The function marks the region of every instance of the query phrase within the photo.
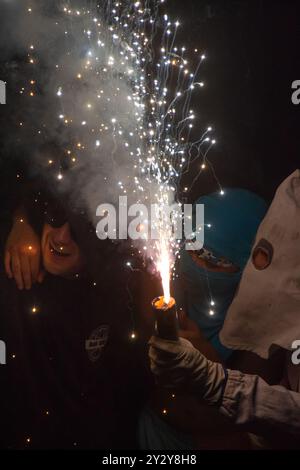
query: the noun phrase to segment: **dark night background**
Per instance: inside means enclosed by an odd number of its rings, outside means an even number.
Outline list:
[[[183,32],[181,39],[189,46],[197,47],[205,51],[207,58],[203,66],[203,79],[206,85],[198,103],[198,115],[203,118],[203,123],[213,123],[218,143],[216,149],[211,151],[210,158],[223,185],[241,185],[258,192],[268,199],[272,197],[277,186],[284,178],[299,166],[300,131],[300,106],[293,105],[291,101],[291,83],[299,78],[300,2],[292,1],[280,1],[268,2],[264,0],[239,1],[172,0],[167,4],[170,15],[176,13],[183,24],[181,28]],[[210,184],[209,178],[200,179],[192,194],[192,199],[206,191]]]

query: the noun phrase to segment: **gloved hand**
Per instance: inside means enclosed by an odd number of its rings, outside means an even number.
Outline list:
[[[208,402],[208,404],[215,405],[220,404],[226,383],[227,373],[221,364],[209,361],[188,341],[181,338],[177,341],[164,340],[154,335],[149,342],[150,347],[149,352],[150,362],[152,371],[157,377],[160,383],[168,387],[176,388],[180,388],[184,387],[187,391],[190,391]]]

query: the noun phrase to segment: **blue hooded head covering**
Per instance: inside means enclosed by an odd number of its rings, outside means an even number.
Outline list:
[[[204,248],[208,250],[217,258],[224,258],[239,268],[235,273],[210,271],[198,265],[193,259],[188,251],[182,248],[179,264],[179,275],[180,281],[175,288],[175,297],[184,295],[183,301],[189,317],[196,322],[206,337],[212,344],[224,360],[229,356],[231,352],[220,343],[218,334],[221,329],[228,309],[232,301],[239,283],[243,270],[249,258],[257,230],[267,211],[267,206],[262,198],[251,192],[241,189],[227,189],[224,195],[217,193],[201,197],[194,204],[204,204]],[[177,292],[179,288],[182,292]]]

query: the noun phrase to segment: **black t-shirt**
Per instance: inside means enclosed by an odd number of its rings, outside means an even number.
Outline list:
[[[1,423],[0,448],[136,448],[136,426],[139,412],[144,402],[149,382],[139,344],[130,340],[130,317],[124,305],[118,303],[118,290],[115,285],[110,293],[99,293],[91,281],[83,279],[69,281],[48,274],[42,285],[36,285],[29,291],[18,291],[13,280],[6,279],[1,267],[0,282],[0,339],[6,342],[7,364],[0,366],[0,419]]]

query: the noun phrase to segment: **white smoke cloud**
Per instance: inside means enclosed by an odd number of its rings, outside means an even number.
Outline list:
[[[138,186],[135,179],[140,177],[142,153],[145,147],[142,139],[144,130],[144,110],[141,98],[145,73],[140,58],[143,51],[138,52],[138,46],[132,44],[137,40],[131,28],[121,31],[116,25],[112,26],[104,16],[104,9],[99,9],[94,2],[78,2],[78,10],[73,2],[51,2],[44,0],[34,0],[17,5],[13,2],[7,6],[13,34],[9,39],[10,49],[14,54],[19,53],[26,57],[26,74],[23,85],[25,95],[32,89],[35,95],[22,112],[22,132],[31,143],[34,156],[33,165],[37,165],[39,170],[53,178],[53,167],[57,177],[57,190],[64,189],[73,190],[77,198],[84,201],[93,215],[100,202],[117,202],[119,195],[128,194],[136,203],[140,196],[135,196]],[[34,147],[36,135],[42,136],[36,142],[54,141],[65,155],[62,165],[55,164],[48,154]],[[140,185],[145,189],[145,178]],[[64,171],[64,166],[68,166],[68,171]]]

